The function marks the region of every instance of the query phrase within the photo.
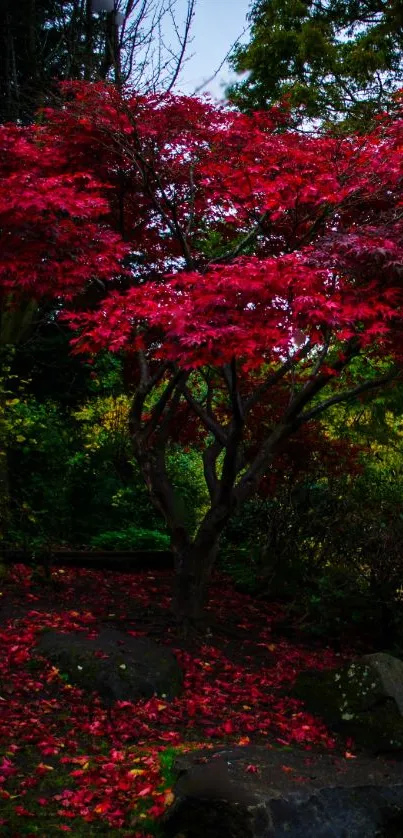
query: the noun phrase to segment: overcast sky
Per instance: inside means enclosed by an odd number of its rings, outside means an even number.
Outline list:
[[[194,56],[187,62],[182,72],[180,83],[176,88],[182,92],[190,94],[205,81],[214,74],[233,43],[241,34],[247,25],[246,16],[250,6],[250,0],[196,0],[196,8],[192,31],[193,40],[187,53]],[[207,85],[203,92],[208,92],[215,97],[223,98],[223,88],[234,76],[227,64],[220,71],[216,79]],[[182,6],[185,15],[186,0],[178,0],[178,11]],[[248,36],[244,35],[243,40],[247,40]]]

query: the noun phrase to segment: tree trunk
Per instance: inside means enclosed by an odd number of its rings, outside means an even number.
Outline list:
[[[8,469],[7,454],[0,441],[0,544],[4,541],[6,536],[10,513],[10,499],[9,478]]]
[[[208,598],[208,591],[210,579],[217,555],[218,549],[218,537],[216,541],[208,550],[202,550],[193,543],[175,556],[175,578],[173,598],[173,612],[177,620],[187,629],[195,628],[202,623]]]
[[[175,581],[173,601],[173,611],[177,619],[189,628],[196,626],[201,623],[204,615],[204,609],[207,602],[209,584],[213,568],[218,554],[219,542],[221,534],[232,513],[232,506],[229,497],[228,504],[213,506],[207,514],[200,526],[194,541],[177,550],[173,544],[175,555]]]
[[[6,536],[9,522],[10,512],[10,495],[9,474],[7,453],[8,445],[8,441],[9,421],[6,417],[6,402],[8,394],[7,387],[7,380],[10,373],[9,360],[7,349],[3,350],[1,343],[1,316],[0,319],[0,546],[4,546]]]

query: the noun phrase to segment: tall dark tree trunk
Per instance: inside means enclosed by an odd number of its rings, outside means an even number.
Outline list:
[[[88,81],[91,80],[94,60],[93,48],[93,21],[92,0],[86,0],[85,9],[85,28],[84,73],[84,79]]]
[[[6,537],[10,514],[10,496],[9,475],[6,446],[3,447],[2,441],[0,438],[0,542]],[[0,414],[1,412],[1,405],[0,407]]]
[[[7,389],[7,380],[9,372],[9,359],[7,351],[2,348],[0,340],[0,548],[5,545],[10,516],[10,486],[8,460],[8,440],[6,410],[6,403],[8,394]]]
[[[201,623],[207,602],[209,585],[211,574],[216,558],[218,550],[218,541],[208,552],[201,552],[193,543],[175,557],[175,577],[172,608],[175,618],[181,623],[189,627],[194,627]]]
[[[227,504],[213,505],[205,517],[193,542],[178,550],[174,546],[175,560],[175,582],[172,608],[175,616],[179,621],[189,626],[195,626],[202,621],[208,598],[208,591],[212,573],[217,559],[220,537],[223,530],[232,513],[231,497],[229,495]]]
[[[114,75],[114,82],[117,87],[121,87],[121,58],[120,53],[119,30],[116,15],[116,11],[111,11],[106,15],[105,30],[105,38],[104,57],[101,65],[99,74],[102,79],[106,79],[110,71],[113,69]]]
[[[4,121],[12,121],[18,118],[20,105],[20,93],[17,70],[17,64],[15,48],[15,34],[13,30],[12,21],[9,9],[7,7],[3,12],[1,23],[1,49],[3,57],[0,73],[0,79],[2,106],[2,112],[1,116]]]
[[[234,503],[232,492],[228,492],[228,496],[219,503],[214,502],[201,523],[194,539],[191,540],[182,517],[182,509],[176,498],[174,489],[168,477],[163,456],[158,456],[157,452],[143,452],[135,445],[138,462],[150,494],[150,498],[154,506],[164,517],[171,536],[171,544],[175,562],[175,578],[172,607],[175,618],[187,627],[192,627],[201,622],[207,599],[209,583],[218,552],[220,536],[232,513]]]

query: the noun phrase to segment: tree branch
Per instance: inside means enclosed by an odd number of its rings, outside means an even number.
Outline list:
[[[224,365],[223,370],[223,374],[227,387],[231,401],[233,415],[236,422],[243,421],[244,417],[244,412],[241,398],[238,387],[236,363],[234,355],[229,364]]]
[[[255,225],[235,247],[231,250],[219,257],[213,259],[210,261],[214,264],[229,261],[235,258],[241,254],[243,249],[252,241],[258,233],[263,223],[269,216],[269,212],[264,212],[258,220]]]
[[[268,465],[280,449],[282,444],[288,439],[293,429],[293,425],[288,423],[282,422],[277,425],[262,446],[252,462],[234,490],[234,494],[236,498],[237,502],[242,502],[250,497],[254,492]]]
[[[141,426],[141,418],[145,400],[156,384],[161,380],[165,373],[171,366],[170,362],[166,362],[162,363],[154,375],[150,377],[149,368],[146,356],[143,350],[139,350],[137,354],[139,362],[140,372],[140,383],[136,390],[130,411],[129,424],[132,435],[137,434]]]
[[[249,398],[244,401],[244,411],[246,415],[258,402],[263,394],[277,383],[305,357],[306,357],[312,347],[312,343],[308,342],[300,351],[296,353],[279,367],[275,372],[268,376],[264,382],[254,389],[253,393]]]
[[[137,152],[130,156],[143,180],[143,186],[151,201],[154,207],[168,227],[172,235],[179,241],[188,271],[194,269],[194,260],[188,244],[186,233],[182,228],[177,217],[176,206],[168,197],[160,178],[157,173],[157,168],[150,165],[144,157],[139,140],[137,137]],[[155,186],[158,187],[167,210],[162,204],[157,195]],[[152,181],[156,182],[153,188]],[[127,155],[130,152],[126,150]]]
[[[331,337],[331,332],[330,329],[326,338],[325,337],[325,342],[322,350],[320,353],[316,363],[311,373],[311,378],[315,377],[318,373],[328,353],[330,345]]]
[[[309,380],[292,401],[284,416],[284,422],[293,424],[298,415],[305,405],[311,401],[329,382],[333,378],[333,374],[323,373],[314,378]],[[332,365],[332,371],[335,373],[341,372],[350,362],[352,358],[358,355],[360,350],[360,346],[358,338],[354,337],[347,342],[343,358],[341,358]]]
[[[160,446],[162,444],[165,446],[168,440],[170,428],[170,424],[173,420],[183,394],[183,390],[188,376],[191,373],[187,373],[182,380],[178,382],[174,391],[173,392],[169,405],[162,416],[158,429],[155,432],[154,437],[156,444]]]
[[[224,447],[227,445],[227,435],[223,426],[214,419],[208,412],[193,396],[189,389],[186,386],[183,391],[183,395],[188,403],[199,417],[206,428],[208,430],[212,433],[217,442],[218,442]]]
[[[176,408],[182,393],[182,389],[186,381],[190,374],[189,372],[179,371],[171,379],[157,403],[152,410],[151,417],[148,421],[142,433],[142,439],[146,442],[156,429],[168,403],[172,396],[175,398],[175,394],[179,392],[179,398],[175,402],[175,410]]]
[[[216,497],[219,485],[219,481],[216,470],[218,456],[223,449],[222,445],[216,440],[212,445],[206,447],[203,453],[203,467],[205,479],[211,501],[213,501]]]
[[[401,375],[402,370],[394,368],[390,373],[359,385],[349,390],[329,398],[314,407],[309,411],[301,414],[298,418],[298,426],[319,415],[333,405],[348,401],[363,393],[372,391],[389,383]]]
[[[188,44],[190,32],[195,10],[195,4],[196,0],[189,0],[188,5],[184,31],[183,35],[181,38],[173,15],[172,18],[174,26],[180,46],[180,51],[177,60],[175,69],[171,80],[167,88],[167,93],[171,92],[179,76]]]

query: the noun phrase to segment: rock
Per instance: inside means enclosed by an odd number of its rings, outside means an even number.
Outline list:
[[[135,701],[143,697],[148,698],[156,694],[171,700],[180,693],[182,686],[182,672],[175,656],[168,648],[163,647],[148,639],[132,637],[115,629],[106,628],[101,630],[96,638],[89,638],[81,632],[63,633],[52,630],[42,633],[36,651],[46,657],[59,668],[60,672],[68,676],[69,682],[89,692],[97,691],[106,707],[118,700]]]
[[[260,747],[239,747],[226,750],[201,751],[180,757],[176,765],[178,779],[174,791],[177,799],[165,817],[164,832],[170,838],[237,838],[382,838],[397,838],[403,834],[403,764],[365,757],[349,760],[298,750],[290,751]]]
[[[391,751],[400,751],[403,747],[403,662],[385,653],[377,653],[371,655],[367,655],[339,670],[323,672],[318,671],[301,673],[296,682],[294,694],[303,701],[308,710],[324,719],[328,726],[345,735],[352,736],[356,744],[374,752]]]

